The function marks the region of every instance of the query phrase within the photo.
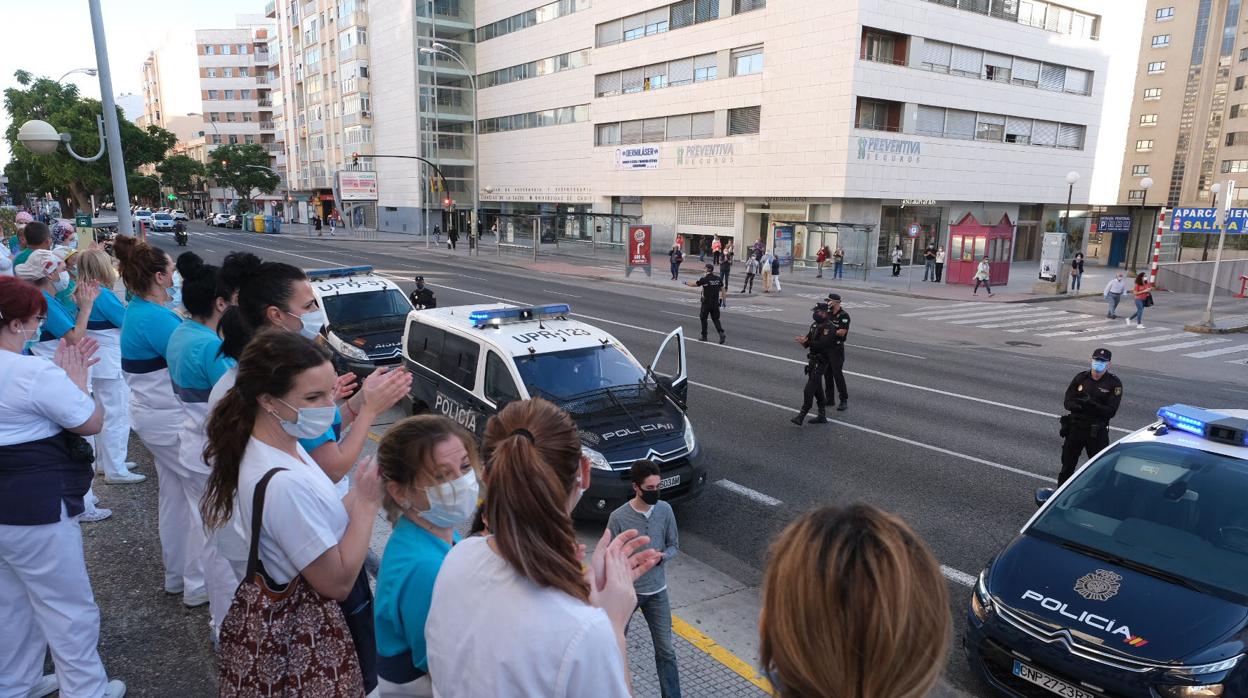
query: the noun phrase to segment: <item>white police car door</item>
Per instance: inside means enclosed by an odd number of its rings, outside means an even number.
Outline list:
[[[685,340],[682,327],[677,327],[664,340],[649,367],[648,372],[678,404],[683,411],[687,409],[688,384],[687,363]]]

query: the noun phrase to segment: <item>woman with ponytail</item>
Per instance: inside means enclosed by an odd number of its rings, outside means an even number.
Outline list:
[[[636,604],[632,580],[658,563],[659,552],[641,549],[649,540],[632,529],[612,539],[608,531],[599,542],[588,569],[584,570],[570,514],[590,482],[590,461],[583,456],[576,426],[564,411],[542,399],[511,402],[487,424],[484,446],[489,458],[484,516],[489,536],[464,539],[451,550],[438,573],[425,633],[428,648],[428,664],[436,694],[445,698],[467,698],[486,695],[628,697],[629,691],[624,627]],[[517,628],[541,627],[541,632],[517,636]]]

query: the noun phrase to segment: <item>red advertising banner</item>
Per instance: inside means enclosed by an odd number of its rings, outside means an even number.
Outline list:
[[[630,225],[628,229],[629,238],[628,267],[650,267],[651,261],[652,225]]]

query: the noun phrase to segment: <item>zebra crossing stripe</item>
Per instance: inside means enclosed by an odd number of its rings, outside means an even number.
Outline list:
[[[900,314],[899,317],[915,317],[924,316],[932,314],[939,314],[952,311],[988,305],[998,305],[979,302],[973,302],[955,306],[951,306],[947,304],[920,307],[918,311]]]
[[[1241,344],[1233,347],[1226,347],[1199,352],[1186,354],[1184,356],[1195,358],[1205,358],[1222,355],[1248,351],[1248,345]]]
[[[987,313],[974,317],[950,320],[941,320],[956,325],[968,325],[978,323],[1014,319],[1027,319],[1051,312],[1051,310],[1040,308],[1019,310],[1007,312],[999,312]]]
[[[1017,320],[1008,322],[983,325],[976,325],[977,328],[991,329],[1011,327],[1019,327],[1042,324],[1064,319],[1070,314],[1063,311],[1053,315],[1045,314],[1041,316],[1019,321]]]
[[[1170,351],[1174,350],[1197,347],[1211,344],[1222,343],[1232,341],[1227,339],[1206,339],[1173,344],[1156,347],[1152,347],[1144,348],[1143,351],[1154,352]]]
[[[1110,332],[1109,334],[1093,333],[1087,336],[1074,337],[1070,340],[1082,342],[1091,341],[1099,341],[1113,338],[1131,336],[1142,337],[1141,332],[1154,332],[1156,328],[1147,328],[1143,330],[1132,329],[1116,332]],[[1110,328],[1103,328],[1103,331]]]
[[[1039,337],[1072,336],[1088,332],[1093,332],[1100,331],[1104,328],[1094,328],[1093,325],[1105,325],[1111,323],[1116,323],[1116,320],[1106,318],[1102,319],[1087,317],[1080,320],[1063,324],[1054,325],[1052,328],[1057,328],[1074,327],[1083,325],[1089,326],[1082,329],[1059,331],[1050,333],[1038,334]],[[1011,331],[1022,331],[1020,330],[1008,330]]]
[[[1106,346],[1116,347],[1137,345],[1155,342],[1159,341],[1170,340],[1194,336],[1188,333],[1171,334],[1153,335],[1148,337],[1129,340],[1124,340],[1111,342],[1107,342]]]
[[[1248,357],[1243,359],[1239,359],[1228,361],[1227,363],[1237,364],[1244,365],[1248,365]]]
[[[951,311],[947,311],[923,314],[920,319],[939,321],[943,321],[956,318],[971,317],[977,316],[984,317],[991,315],[1006,315],[1023,311],[1032,310],[1027,308],[1003,308],[997,304],[997,308],[973,308],[969,309],[965,308]]]

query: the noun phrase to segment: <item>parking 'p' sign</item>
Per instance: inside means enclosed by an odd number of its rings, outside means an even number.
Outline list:
[[[626,267],[626,274],[639,267],[646,270],[647,275],[650,275],[652,236],[652,225],[638,225],[628,226],[628,261]]]

